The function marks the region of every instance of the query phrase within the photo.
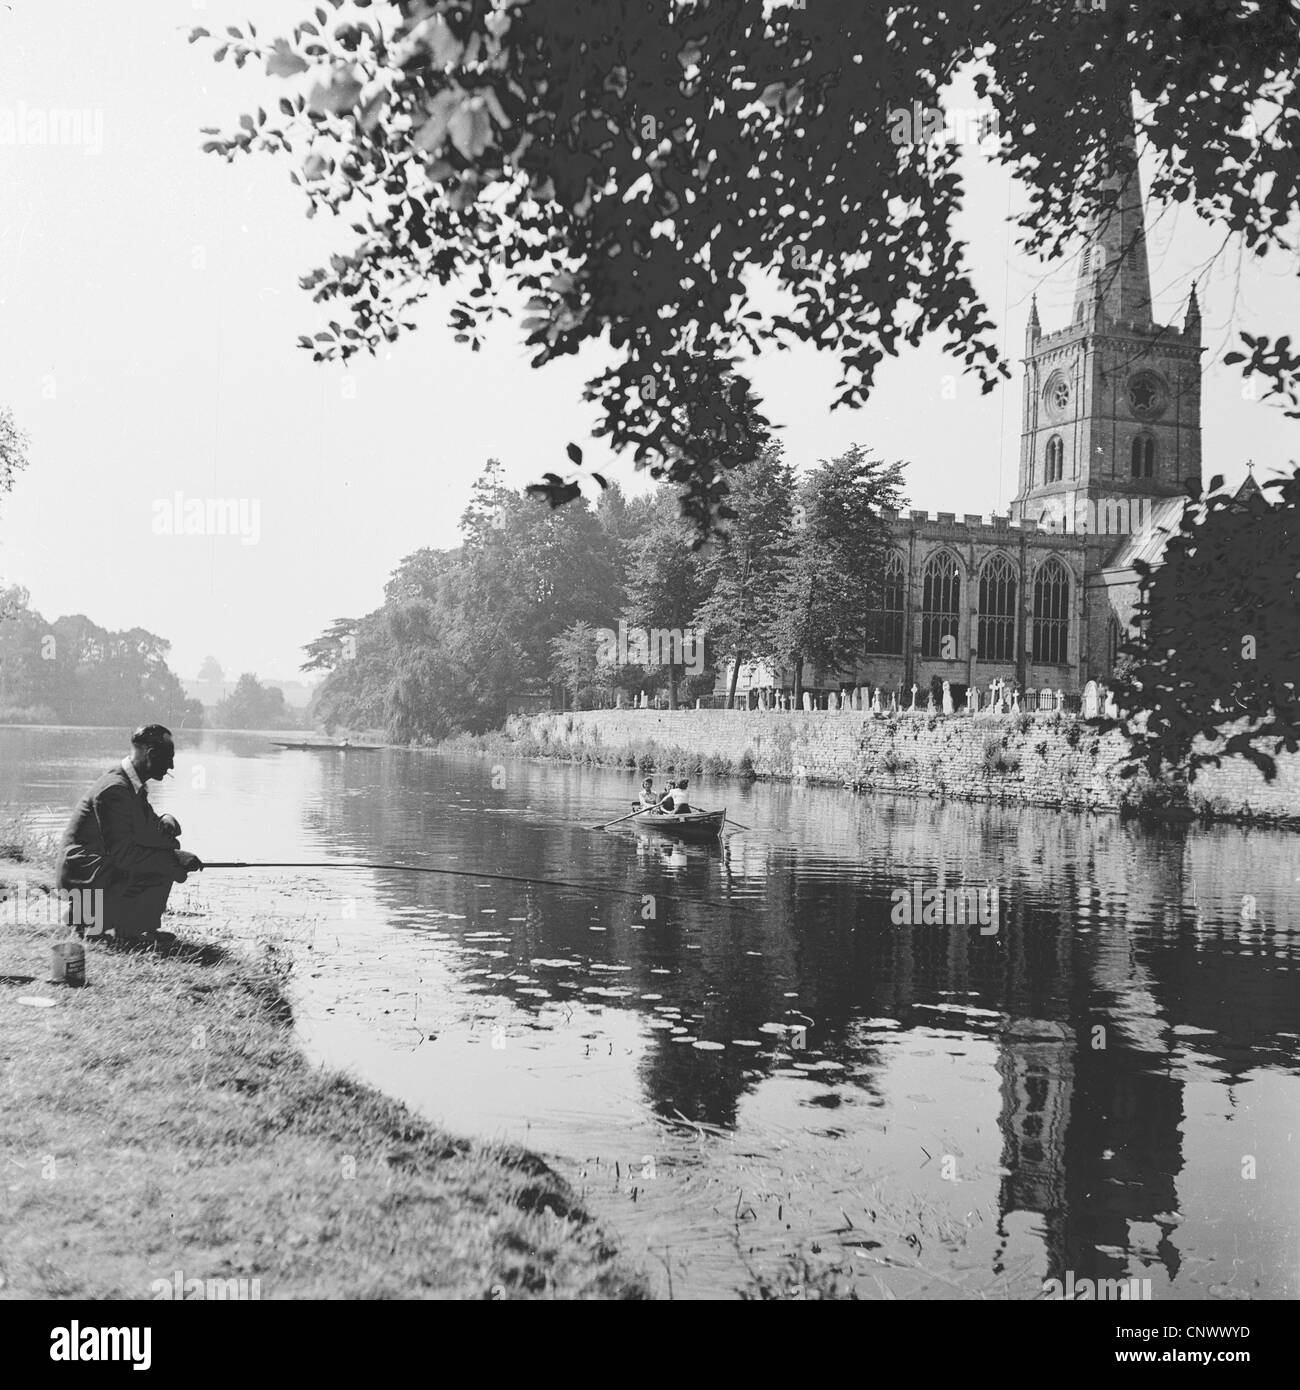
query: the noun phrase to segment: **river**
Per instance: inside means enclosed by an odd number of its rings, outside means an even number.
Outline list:
[[[628,810],[637,778],[607,770],[419,754],[275,750],[265,735],[180,734],[175,774],[150,796],[185,825],[184,844],[208,860],[383,861],[473,871],[469,878],[375,870],[210,870],[174,890],[170,928],[184,935],[186,913],[214,911],[238,939],[270,940],[291,953],[297,1026],[307,1052],[385,1090],[455,1132],[516,1142],[545,1155],[673,1298],[730,1297],[761,1280],[795,1298],[812,1272],[869,1298],[1042,1298],[1045,1280],[1140,1279],[1152,1299],[1296,1297],[1300,1212],[1294,1189],[1300,1090],[1300,888],[1294,835],[1228,827],[1152,828],[1054,811],[933,802],[786,785],[705,783],[699,797],[745,824],[718,847],[677,845],[622,826],[587,830]],[[26,808],[37,827],[58,830],[90,778],[124,751],[119,730],[0,728],[0,815]],[[987,919],[936,925],[898,920],[930,890],[978,887]],[[496,881],[480,873],[571,881],[570,887]]]

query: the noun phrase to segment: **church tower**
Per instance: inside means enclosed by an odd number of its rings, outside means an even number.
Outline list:
[[[1122,518],[1144,516],[1159,499],[1184,496],[1186,478],[1200,479],[1201,320],[1194,285],[1182,329],[1153,322],[1141,184],[1128,101],[1123,101],[1127,134],[1113,171],[1100,183],[1104,203],[1090,218],[1079,263],[1071,321],[1065,328],[1043,334],[1035,300],[1026,331],[1023,418],[1018,490],[1010,505],[1013,519],[1037,519],[1044,528],[1069,531],[1130,530]]]

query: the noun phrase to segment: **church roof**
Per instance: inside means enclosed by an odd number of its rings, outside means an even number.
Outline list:
[[[1252,474],[1249,472],[1234,495],[1232,501],[1233,506],[1244,506],[1259,502],[1269,506],[1268,500]]]
[[[1142,530],[1124,538],[1106,563],[1105,569],[1131,568],[1137,559],[1153,566],[1161,564],[1165,546],[1170,536],[1178,531],[1186,499],[1182,497],[1154,499],[1148,524]]]

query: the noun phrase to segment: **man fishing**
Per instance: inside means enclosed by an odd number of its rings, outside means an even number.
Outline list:
[[[101,777],[79,801],[61,839],[58,863],[58,885],[63,890],[103,890],[102,909],[95,934],[113,933],[116,940],[147,944],[157,939],[160,921],[173,884],[185,881],[189,873],[204,867],[198,856],[179,848],[180,824],[170,815],[159,816],[148,802],[146,782],[161,779],[173,768],[175,751],[171,732],[160,724],[141,726],[132,736],[130,754]],[[76,924],[76,935],[84,936],[85,922]]]

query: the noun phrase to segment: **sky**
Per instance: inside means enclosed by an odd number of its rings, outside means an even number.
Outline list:
[[[452,294],[435,294],[416,317],[421,330],[347,368],[313,362],[295,343],[332,316],[298,287],[298,278],[353,241],[347,220],[311,219],[284,158],[244,157],[231,164],[200,151],[202,126],[234,127],[241,112],[272,104],[286,88],[259,70],[212,63],[209,46],[186,44],[188,29],[254,21],[261,32],[285,32],[311,8],[294,0],[133,0],[128,8],[83,0],[13,0],[0,8],[0,402],[31,435],[30,467],[0,504],[0,581],[23,584],[46,618],[79,611],[107,628],[145,627],[172,642],[172,668],[190,678],[210,652],[228,672],[295,679],[305,645],[337,616],[357,616],[379,606],[386,577],[411,550],[457,545],[457,522],[484,462],[499,457],[514,487],[565,469],[565,444],[580,443],[587,463],[635,493],[648,481],[590,437],[595,411],[580,400],[584,381],[605,365],[599,346],[536,371],[509,320],[476,355],[453,341],[445,316]],[[803,468],[859,442],[887,459],[907,459],[908,506],[961,513],[1005,512],[1016,485],[1024,324],[1036,290],[1044,332],[1065,326],[1074,289],[1074,261],[1045,265],[1020,254],[1009,218],[1022,204],[1007,175],[970,146],[963,157],[972,185],[962,227],[977,284],[997,323],[1014,379],[986,398],[935,340],[886,363],[867,407],[831,411],[836,362],[809,349],[766,353],[748,367],[791,460]],[[1191,278],[1198,278],[1204,318],[1203,469],[1239,481],[1250,457],[1262,478],[1299,456],[1295,423],[1248,394],[1237,371],[1216,364],[1241,329],[1278,334],[1300,320],[1296,263],[1214,255],[1222,238],[1186,210],[1147,207],[1155,319],[1181,324]],[[241,501],[243,535],[160,535],[161,517],[175,514],[177,497]],[[4,138],[37,111],[81,111],[72,143],[38,146]]]

